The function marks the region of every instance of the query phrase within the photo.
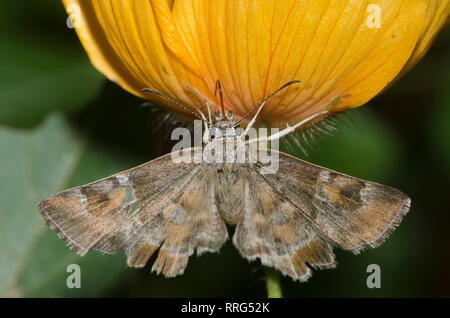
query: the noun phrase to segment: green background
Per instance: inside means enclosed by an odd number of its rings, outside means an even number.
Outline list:
[[[266,295],[264,273],[258,262],[249,263],[241,257],[229,240],[219,253],[191,257],[185,275],[169,280],[150,273],[150,266],[140,270],[125,268],[125,255],[106,256],[93,251],[81,258],[71,252],[45,224],[35,206],[43,198],[66,188],[83,184],[131,167],[169,151],[166,128],[154,129],[160,119],[143,102],[111,83],[92,67],[73,30],[66,27],[66,15],[59,1],[20,0],[4,2],[0,13],[0,296],[15,297],[133,296],[138,297],[191,296],[262,296]],[[282,145],[286,150],[310,161],[358,177],[393,186],[407,193],[412,199],[412,208],[400,226],[382,246],[356,256],[336,249],[338,264],[335,270],[315,271],[309,282],[301,284],[282,277],[284,296],[301,297],[450,297],[450,89],[450,33],[448,28],[440,36],[425,58],[407,75],[364,107],[347,112],[336,119],[337,131],[330,136],[318,136],[312,146],[307,146],[307,157],[291,142],[284,141]],[[66,266],[74,263],[81,265],[82,289],[66,288]],[[381,289],[366,288],[366,269],[369,264],[379,264],[381,268]]]

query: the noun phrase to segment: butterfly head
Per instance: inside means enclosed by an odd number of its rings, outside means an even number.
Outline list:
[[[210,127],[210,131],[204,133],[209,133],[207,140],[211,141],[215,141],[233,139],[237,137],[237,133],[235,128],[236,124],[234,120],[234,116],[232,110],[230,110],[225,114],[226,119],[218,109],[215,113],[215,121],[214,125]]]
[[[224,100],[223,98],[221,85],[219,80],[217,80],[216,85],[215,94],[219,91],[221,111],[217,110],[215,113],[215,122],[213,123],[211,119],[207,120],[205,116],[200,111],[201,117],[191,109],[181,104],[177,101],[166,95],[160,92],[150,88],[145,88],[140,91],[145,92],[150,92],[170,101],[175,104],[180,108],[194,116],[196,118],[204,122],[206,128],[203,137],[203,141],[205,144],[213,141],[223,141],[237,138],[244,133],[244,136],[247,131],[255,122],[256,118],[264,105],[270,98],[281,90],[293,84],[301,82],[297,80],[293,80],[283,85],[267,97],[258,105],[249,111],[236,122],[235,122],[233,113],[230,109],[226,114],[225,111]],[[256,112],[256,114],[247,126],[246,130],[244,132],[240,129],[239,124],[254,112]]]

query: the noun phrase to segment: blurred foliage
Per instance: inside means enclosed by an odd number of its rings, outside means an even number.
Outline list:
[[[166,153],[170,147],[164,130],[154,130],[160,118],[151,114],[148,107],[142,107],[142,102],[106,80],[90,64],[72,29],[66,28],[66,17],[62,4],[52,1],[21,0],[5,2],[0,13],[0,34],[4,45],[0,51],[0,258],[0,296],[132,296],[136,297],[205,296],[265,296],[264,270],[257,262],[247,263],[229,241],[218,253],[192,257],[184,275],[173,280],[150,274],[150,266],[140,270],[125,268],[125,255],[108,256],[93,252],[82,258],[71,252],[45,224],[34,205],[43,198],[66,188],[81,185],[131,167]],[[397,187],[412,197],[412,209],[399,227],[381,247],[366,251],[357,256],[337,250],[338,267],[334,270],[316,271],[308,283],[300,284],[282,277],[284,296],[334,297],[450,296],[450,257],[447,246],[450,242],[449,224],[450,188],[450,71],[448,57],[450,50],[450,31],[445,30],[426,57],[410,73],[364,107],[349,112],[336,118],[337,131],[329,135],[316,135],[304,155],[294,141],[281,143],[285,149],[301,158],[347,174]],[[382,289],[367,289],[366,284],[366,266],[373,263],[380,264],[382,273]],[[82,289],[66,289],[66,266],[73,263],[81,265]]]
[[[0,52],[0,77],[0,124],[22,127],[27,127],[37,124],[47,113],[58,110],[68,111],[81,108],[98,93],[104,81],[103,76],[97,72],[93,71],[86,56],[80,53],[80,47],[74,40],[74,32],[65,27],[64,10],[61,4],[56,4],[51,1],[5,1],[0,12],[0,36],[4,44]]]
[[[389,182],[391,177],[398,168],[401,145],[398,137],[388,125],[374,115],[369,116],[359,109],[354,109],[340,115],[329,124],[335,128],[327,133],[306,131],[306,134],[298,132],[281,140],[281,150],[318,165],[322,166],[363,179],[379,182]],[[350,161],[348,153],[352,154]]]
[[[81,183],[85,183],[126,168],[130,162],[130,158],[122,159],[84,143],[61,116],[51,116],[42,126],[30,132],[4,128],[0,128],[0,149],[8,153],[3,155],[0,167],[0,219],[0,235],[2,242],[0,246],[1,261],[0,266],[0,295],[11,296],[85,296],[102,294],[124,269],[123,257],[102,256],[96,252],[82,258],[71,252],[62,241],[58,239],[54,232],[49,231],[36,209],[36,202],[64,188],[68,188]],[[66,266],[72,263],[79,264],[82,270],[84,289],[67,289],[66,284]]]
[[[433,147],[435,147],[437,154],[441,156],[439,163],[447,167],[447,172],[450,176],[450,100],[450,91],[449,87],[450,79],[450,61],[445,61],[443,74],[439,77],[439,82],[436,87],[433,113],[428,123],[430,130],[430,142]]]

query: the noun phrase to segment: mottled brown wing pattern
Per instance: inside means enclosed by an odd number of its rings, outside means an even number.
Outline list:
[[[207,252],[217,252],[228,237],[226,226],[217,209],[215,198],[214,182],[209,178],[210,174],[208,170],[199,168],[194,171],[195,175],[189,182],[184,185],[184,190],[172,199],[170,203],[161,210],[158,222],[146,222],[134,233],[126,252],[128,256],[127,265],[137,267],[143,267],[155,250],[160,246],[158,256],[152,268],[157,274],[162,273],[167,277],[172,277],[183,273],[189,258],[196,249],[197,255]]]
[[[192,163],[174,163],[169,154],[137,167],[86,185],[61,192],[40,202],[38,206],[47,223],[74,252],[83,255],[92,249],[107,253],[115,253],[121,250],[126,250],[128,266],[143,267],[153,253],[160,247],[158,257],[152,269],[167,276],[174,276],[183,272],[189,257],[196,249],[198,254],[207,251],[217,251],[228,237],[224,222],[215,210],[213,185],[199,173],[200,165]]]
[[[264,165],[259,163],[248,168],[243,199],[245,203],[241,219],[237,225],[233,241],[243,256],[250,260],[259,258],[264,265],[272,266],[295,280],[306,281],[311,275],[311,268],[332,268],[336,265],[332,247],[337,246],[357,254],[364,248],[378,246],[394,229],[409,210],[410,200],[405,194],[393,188],[355,178],[311,164],[280,152],[278,173],[272,174],[260,174]]]
[[[404,215],[408,212],[410,201],[408,197],[396,189],[355,178],[313,165],[283,153],[278,153],[279,170],[275,173],[261,174],[264,164],[239,164],[175,163],[169,154],[140,166],[84,186],[64,191],[42,201],[39,205],[39,209],[50,227],[56,231],[72,250],[81,255],[92,249],[108,253],[114,253],[125,249],[128,266],[143,267],[159,248],[152,270],[170,277],[182,274],[187,266],[189,255],[218,251],[228,237],[225,222],[236,226],[233,242],[243,256],[250,260],[259,258],[264,265],[275,267],[295,280],[306,281],[311,275],[311,268],[332,268],[337,264],[331,247],[336,246],[357,253],[364,248],[378,246],[399,223]]]
[[[249,169],[246,174],[243,197],[244,205],[242,216],[236,227],[233,242],[243,256],[251,261],[259,257],[263,265],[274,267],[295,280],[306,281],[312,274],[307,264],[314,268],[334,268],[336,263],[330,243],[318,235],[318,231],[314,227],[294,205],[280,193],[257,172]]]
[[[335,245],[358,254],[363,249],[380,245],[401,221],[404,215],[410,210],[410,198],[400,191],[390,187],[348,176],[328,169],[322,168],[283,153],[279,153],[279,168],[278,173],[264,176],[265,180],[295,206],[315,229],[324,237]]]

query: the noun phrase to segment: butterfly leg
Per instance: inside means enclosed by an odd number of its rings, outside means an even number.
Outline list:
[[[209,104],[206,100],[206,104],[208,112],[208,118],[210,123],[212,123],[212,120],[210,106]]]
[[[254,117],[251,119],[243,133],[239,136],[241,136],[241,140],[245,140],[245,137],[251,128],[254,124],[256,120],[256,119],[264,105],[265,105],[266,101],[259,107],[259,108],[256,113]]]
[[[208,143],[210,134],[209,131],[208,122],[206,119],[205,115],[198,109],[198,111],[200,114],[203,120],[204,125],[205,129],[205,131],[203,135],[203,143]],[[208,108],[208,112],[210,120],[209,122],[211,122],[210,110],[209,109],[209,105],[207,102]]]
[[[284,129],[274,134],[267,137],[268,136],[263,136],[249,140],[248,143],[259,142],[265,142],[279,139],[291,133],[292,133],[298,128],[302,126],[308,122],[318,117],[325,115],[329,111],[324,111],[315,114],[299,122],[293,126],[289,126],[289,125]]]

